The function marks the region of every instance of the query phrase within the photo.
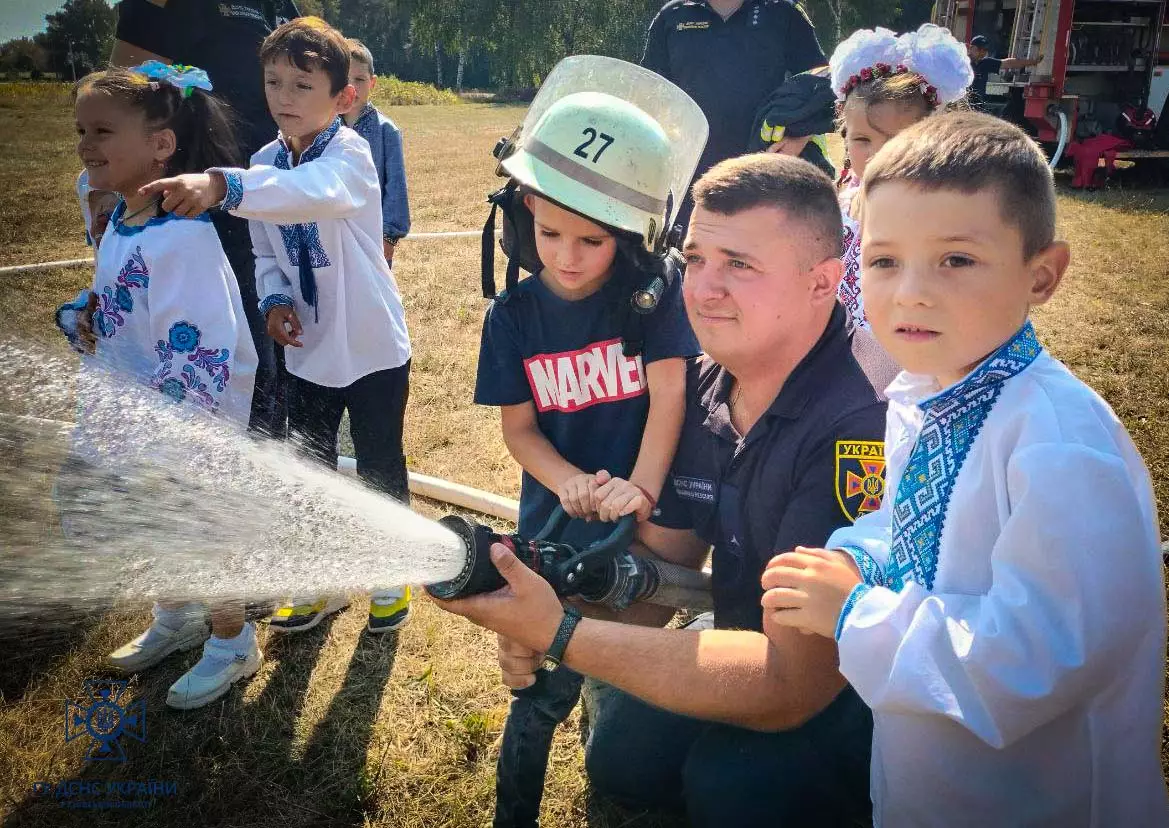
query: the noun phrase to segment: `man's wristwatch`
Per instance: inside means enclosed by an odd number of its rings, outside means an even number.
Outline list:
[[[581,619],[581,614],[574,607],[564,607],[564,614],[552,643],[545,653],[540,669],[549,672],[555,671],[560,665],[570,639],[574,632],[577,625]]]
[[[393,247],[396,247],[400,241],[402,237],[392,237],[387,235],[383,237],[384,241]]]

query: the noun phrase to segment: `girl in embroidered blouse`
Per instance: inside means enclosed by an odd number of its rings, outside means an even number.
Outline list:
[[[121,194],[101,241],[93,286],[57,312],[57,324],[82,354],[82,371],[112,368],[178,401],[187,400],[246,426],[257,361],[236,280],[209,217],[189,219],[161,211],[157,196],[140,197],[137,189],[156,178],[238,161],[227,109],[206,91],[212,86],[202,70],[151,62],[131,70],[116,68],[91,74],[78,83],[75,93],[78,151],[92,187]],[[203,606],[179,601],[155,604],[153,624],[146,632],[109,656],[108,665],[131,673],[151,666],[173,652],[205,644],[203,659],[169,689],[167,704],[181,708],[198,707],[225,693],[236,679],[254,673],[261,663],[253,626],[245,623],[242,605],[213,608],[210,640]]]
[[[839,121],[846,148],[846,169],[841,178],[839,194],[844,228],[844,272],[837,294],[847,313],[850,328],[869,328],[864,313],[860,276],[861,223],[854,199],[869,159],[897,133],[932,114],[962,103],[974,75],[964,48],[948,31],[927,23],[917,31],[899,36],[887,29],[858,30],[838,46],[830,59],[831,81],[838,100]]]

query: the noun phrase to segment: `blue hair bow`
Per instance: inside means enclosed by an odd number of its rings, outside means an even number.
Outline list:
[[[195,87],[210,92],[214,88],[206,71],[190,65],[178,64],[168,65],[156,60],[150,60],[130,70],[153,81],[166,83],[178,89],[184,98],[189,97]]]

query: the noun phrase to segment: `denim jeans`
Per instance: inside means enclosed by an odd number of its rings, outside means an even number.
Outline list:
[[[852,826],[871,820],[869,785],[872,733],[872,713],[849,686],[819,714],[797,729],[772,734],[679,716],[654,707],[616,689],[590,680],[583,690],[591,728],[586,750],[586,768],[594,792],[637,808],[684,811],[691,825],[782,828]]]
[[[539,812],[552,740],[557,726],[568,718],[580,695],[583,677],[565,667],[561,667],[553,672],[537,671],[535,684],[528,688],[513,691],[513,698],[505,726],[497,767],[495,828],[534,828],[539,825]]]

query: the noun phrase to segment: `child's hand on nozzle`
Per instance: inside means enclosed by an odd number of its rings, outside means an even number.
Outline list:
[[[635,514],[638,522],[643,522],[651,516],[655,503],[643,488],[623,478],[613,477],[606,471],[602,470],[595,475],[599,486],[594,495],[597,515],[601,521],[614,522],[629,514]]]
[[[768,564],[761,578],[764,594],[761,600],[767,622],[779,626],[796,628],[804,632],[834,638],[838,621],[845,602],[852,591],[862,580],[857,567],[851,556],[838,550],[796,547],[794,551],[775,556]]]
[[[594,493],[598,487],[596,475],[588,473],[582,473],[570,477],[561,484],[558,495],[565,511],[570,517],[588,520],[592,518],[595,512]]]
[[[303,332],[303,328],[293,307],[286,305],[277,305],[269,309],[267,316],[267,333],[278,344],[284,346],[303,347],[303,343],[298,338]]]
[[[141,196],[163,193],[162,210],[186,217],[197,216],[222,203],[226,195],[226,182],[222,174],[193,173],[167,178],[159,179],[140,188],[138,192]]]

